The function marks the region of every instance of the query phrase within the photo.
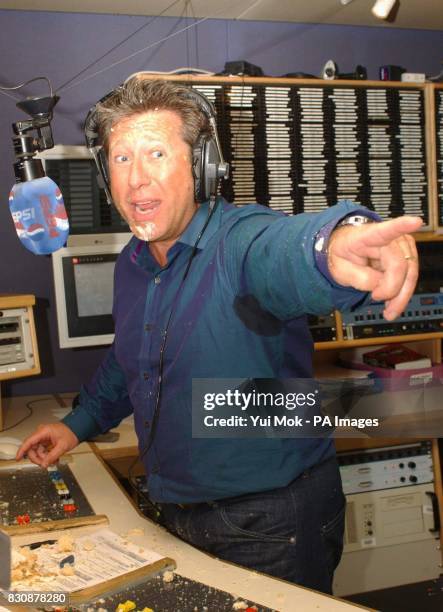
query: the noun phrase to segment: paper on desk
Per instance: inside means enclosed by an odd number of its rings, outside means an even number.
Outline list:
[[[47,547],[42,546],[34,551],[38,558],[38,565],[47,569],[51,567],[58,568],[60,561],[72,553],[75,559],[75,574],[71,576],[58,575],[42,579],[41,583],[33,582],[32,586],[33,590],[73,592],[97,585],[108,580],[148,565],[163,558],[163,556],[149,549],[145,549],[126,541],[110,530],[106,528],[97,532],[75,538],[75,549],[71,552],[58,552],[54,550],[55,546]],[[29,590],[29,584],[13,584],[10,588],[17,591]]]

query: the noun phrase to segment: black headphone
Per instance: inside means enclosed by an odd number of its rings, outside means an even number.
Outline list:
[[[194,145],[192,153],[192,169],[194,180],[195,201],[199,203],[209,200],[214,200],[217,194],[219,180],[229,178],[229,164],[224,161],[217,132],[215,110],[212,104],[202,93],[190,87],[188,91],[189,98],[193,100],[207,117],[213,133],[209,135],[201,134]],[[84,129],[86,144],[94,159],[97,168],[100,186],[105,190],[108,203],[112,203],[107,157],[99,140],[99,132],[97,118],[97,105],[102,103],[116,92],[117,88],[100,99],[89,111],[85,121]]]

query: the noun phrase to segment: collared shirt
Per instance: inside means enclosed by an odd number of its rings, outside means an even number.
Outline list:
[[[220,200],[199,242],[186,279],[182,281],[197,239],[208,217],[208,204],[201,205],[179,240],[169,249],[167,264],[161,268],[152,256],[146,243],[133,237],[116,262],[114,300],[115,340],[91,382],[81,390],[79,406],[63,420],[81,440],[114,427],[133,411],[140,452],[147,472],[149,494],[154,501],[180,503],[207,501],[285,486],[305,470],[333,454],[333,445],[330,439],[202,439],[192,438],[192,378],[308,378],[312,376],[313,344],[304,313],[324,314],[335,309],[348,309],[362,301],[367,294],[334,285],[316,268],[313,243],[321,228],[352,213],[365,211],[349,202],[343,202],[318,214],[300,214],[289,218],[264,206],[252,205],[239,208]],[[150,450],[146,453],[158,389],[160,353],[166,327],[168,331],[164,354],[160,409],[156,432]]]

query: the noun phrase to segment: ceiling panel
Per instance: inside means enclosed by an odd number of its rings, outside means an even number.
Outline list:
[[[90,13],[104,13],[128,15],[153,15],[203,17],[226,19],[237,19],[313,23],[339,24],[443,30],[443,0],[400,0],[400,6],[394,23],[380,21],[372,15],[371,10],[375,0],[353,0],[344,7],[339,0],[175,0],[99,0],[78,0],[74,3],[70,0],[0,0],[0,9],[29,10]]]

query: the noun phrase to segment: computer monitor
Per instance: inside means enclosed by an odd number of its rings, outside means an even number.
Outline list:
[[[118,242],[112,244],[68,247],[55,252],[52,256],[59,340],[60,348],[70,348],[111,344],[114,336],[114,329],[112,315],[114,268],[117,257],[124,245]]]

